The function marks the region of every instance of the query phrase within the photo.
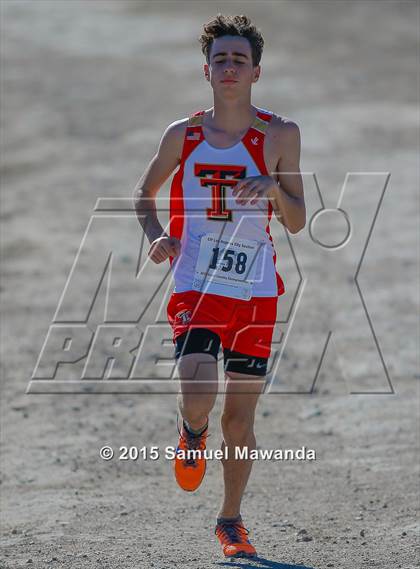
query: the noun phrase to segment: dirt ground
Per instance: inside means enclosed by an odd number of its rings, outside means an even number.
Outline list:
[[[0,568],[173,568],[258,567],[266,569],[365,569],[414,569],[419,564],[418,479],[418,251],[419,123],[418,76],[419,3],[414,1],[236,2],[1,1],[1,32],[2,410],[2,547]],[[212,105],[211,92],[201,73],[203,60],[197,40],[202,24],[219,12],[249,14],[262,30],[266,41],[261,80],[254,88],[253,103],[295,120],[302,130],[302,158],[309,223],[299,235],[288,236],[274,218],[270,225],[287,294],[279,298],[272,373],[257,409],[255,432],[260,449],[315,449],[317,460],[255,460],[241,512],[260,557],[254,561],[224,562],[213,530],[222,492],[221,463],[209,460],[206,478],[196,494],[184,494],[176,485],[164,448],[176,444],[176,380],[170,379],[171,343],[165,344],[167,362],[158,361],[158,349],[148,345],[138,381],[114,382],[106,394],[107,379],[89,389],[68,380],[80,377],[80,364],[60,366],[56,378],[42,383],[31,377],[98,198],[119,198],[105,202],[112,215],[107,229],[94,232],[63,303],[60,322],[79,322],[111,236],[115,261],[113,314],[121,314],[144,307],[156,282],[165,278],[168,267],[149,265],[136,292],[127,283],[127,273],[141,242],[141,230],[128,208],[124,225],[115,219],[154,152],[164,128],[173,121]],[[350,171],[342,204],[352,223],[351,240],[335,252],[316,242],[337,243],[346,235],[342,216],[332,211],[310,224],[321,204],[318,185],[325,208],[336,208],[343,182]],[[159,460],[118,460],[119,447],[160,447]],[[220,392],[210,423],[209,448],[219,448],[221,436],[219,421],[224,399]],[[57,362],[44,351],[42,372],[46,378]],[[103,461],[98,453],[105,444],[115,449],[114,460]],[[155,301],[167,298],[169,279]],[[165,319],[155,316],[165,332]],[[168,182],[160,195],[168,196]]]

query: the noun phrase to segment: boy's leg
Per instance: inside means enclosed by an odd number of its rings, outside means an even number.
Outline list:
[[[224,483],[224,499],[218,514],[218,518],[236,518],[240,513],[240,507],[243,494],[249,478],[252,467],[252,459],[235,459],[235,446],[242,447],[248,447],[249,451],[256,448],[256,441],[254,433],[254,421],[256,405],[265,385],[265,376],[258,376],[229,371],[226,375],[226,386],[224,406],[221,421],[223,436],[222,451],[227,444],[229,448],[229,456],[228,460],[222,459]]]
[[[205,425],[216,400],[218,387],[218,380],[217,361],[211,354],[197,353],[191,353],[180,357],[178,361],[178,371],[180,382],[180,390],[178,396],[178,407],[183,418],[192,429],[197,430]]]
[[[206,471],[206,460],[203,452],[206,446],[208,416],[215,403],[218,388],[217,355],[220,341],[218,338],[212,349],[212,354],[194,350],[207,348],[209,338],[214,338],[215,334],[204,329],[194,332],[185,343],[181,338],[179,345],[181,352],[188,352],[178,357],[178,372],[180,380],[180,391],[178,395],[178,405],[184,421],[179,432],[180,433],[174,465],[175,477],[180,487],[186,491],[194,491],[200,486]],[[198,455],[188,455],[192,451],[201,451]]]

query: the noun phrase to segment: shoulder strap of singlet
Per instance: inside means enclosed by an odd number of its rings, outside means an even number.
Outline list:
[[[258,109],[257,114],[252,125],[242,140],[244,145],[253,159],[258,168],[263,175],[267,175],[268,173],[265,163],[264,156],[264,141],[266,132],[271,120],[272,120],[273,114],[269,112]]]
[[[203,118],[205,111],[203,110],[195,113],[191,116],[189,117],[188,126],[189,127],[201,126],[202,124]]]
[[[272,118],[273,114],[266,111],[258,110],[255,118],[251,128],[258,131],[263,134],[265,134],[268,127]]]
[[[199,144],[203,141],[204,137],[203,133],[201,128],[204,111],[199,111],[190,116],[189,118],[185,132],[183,147],[182,151],[181,162],[184,162],[195,148]]]

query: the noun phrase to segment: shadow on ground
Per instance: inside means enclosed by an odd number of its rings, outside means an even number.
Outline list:
[[[304,566],[305,565],[286,564],[279,562],[271,560],[266,559],[261,557],[256,557],[252,559],[241,558],[229,560],[224,562],[218,562],[217,565],[222,566],[233,568],[236,567],[243,569],[315,569],[314,567]]]

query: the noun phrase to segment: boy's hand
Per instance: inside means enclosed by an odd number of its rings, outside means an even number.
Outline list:
[[[165,236],[161,236],[152,242],[149,250],[148,255],[156,264],[158,264],[164,261],[171,256],[176,257],[180,253],[181,249],[181,244],[180,240],[174,237]]]
[[[256,203],[261,197],[266,197],[269,192],[276,184],[275,180],[270,175],[259,175],[261,176],[248,177],[238,182],[233,189],[232,193],[233,197],[237,196],[236,202],[239,204],[244,205],[249,202],[252,205]]]

